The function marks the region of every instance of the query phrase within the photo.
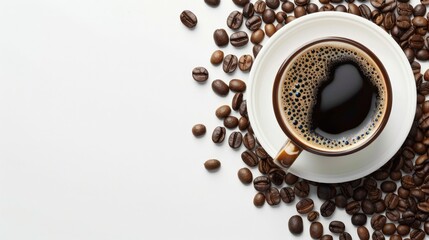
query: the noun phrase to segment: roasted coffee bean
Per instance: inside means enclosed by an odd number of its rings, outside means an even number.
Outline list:
[[[401,15],[396,18],[396,24],[399,28],[404,29],[405,29],[405,30],[410,28],[411,27],[411,23],[410,18],[406,16],[401,16]]]
[[[286,24],[291,22],[296,19],[296,17],[291,15],[287,17],[286,20]]]
[[[245,117],[240,117],[239,121],[239,125],[238,126],[241,131],[243,131],[247,129],[249,125],[250,124],[248,119]]]
[[[298,6],[307,6],[305,5],[309,4],[310,1],[308,0],[294,0],[294,3]]]
[[[362,201],[361,206],[362,210],[365,214],[370,215],[374,213],[375,211],[375,207],[374,203],[367,199],[366,199]]]
[[[240,70],[244,72],[250,71],[251,68],[253,64],[253,57],[251,55],[245,54],[247,55],[242,55],[239,60],[239,64],[238,65]]]
[[[385,204],[388,209],[394,209],[398,206],[399,202],[399,197],[394,193],[391,192],[387,194],[386,195],[384,199]]]
[[[397,210],[389,210],[386,212],[386,216],[389,220],[397,222],[395,221],[398,221],[400,218],[400,212]]]
[[[256,58],[258,54],[262,48],[262,45],[258,44],[256,44],[255,46],[254,44],[252,51],[255,58]]]
[[[234,11],[232,12],[231,12],[227,19],[227,26],[232,29],[235,30],[239,29],[241,26],[243,22],[243,14],[238,11]]]
[[[255,152],[258,157],[262,159],[267,159],[269,155],[268,154],[263,148],[259,146],[259,147],[256,148]]]
[[[263,30],[261,29],[257,29],[259,30],[254,31],[251,36],[250,41],[255,44],[257,44],[261,43],[265,36],[265,34]]]
[[[425,95],[429,94],[429,83],[427,82],[425,82],[421,84],[418,88],[418,92],[423,95]],[[420,128],[425,129],[429,126],[429,124],[426,122],[424,125],[419,125]],[[426,118],[422,119],[419,120],[419,124],[420,124],[425,120],[426,120],[428,116],[426,115],[427,116],[422,116]]]
[[[204,0],[207,5],[214,6],[218,6],[220,4],[220,0]]]
[[[283,170],[279,169],[273,169],[269,172],[268,176],[272,184],[279,186],[283,184],[286,174]]]
[[[243,138],[243,143],[246,148],[250,150],[253,150],[255,147],[255,139],[253,135],[248,133],[246,133]]]
[[[239,112],[241,116],[243,116],[247,117],[248,113],[247,115],[247,107],[246,100],[243,100],[241,104],[240,103]]]
[[[370,234],[369,236],[369,232],[367,228],[363,226],[359,226],[357,229],[357,234],[360,240],[369,240]]]
[[[277,31],[276,27],[272,24],[266,24],[265,27],[265,32],[268,37],[270,37]]]
[[[224,55],[223,51],[219,50],[217,50],[213,52],[211,56],[210,61],[212,64],[217,65],[221,63],[222,63],[224,56]]]
[[[386,235],[391,235],[395,233],[396,232],[396,228],[395,224],[391,223],[388,223],[382,228],[382,232]]]
[[[350,202],[346,205],[345,210],[346,210],[347,214],[352,215],[359,212],[361,208],[359,201],[352,201]]]
[[[280,11],[276,13],[275,16],[276,19],[278,23],[283,24],[285,21],[287,17],[287,14],[284,12],[282,11]]]
[[[307,13],[309,13],[309,14],[318,12],[319,8],[318,5],[317,5],[313,3],[309,3],[306,8]]]
[[[402,177],[401,182],[401,186],[404,188],[409,190],[410,189],[415,187],[416,186],[413,179],[411,175],[406,175]]]
[[[412,230],[410,234],[410,238],[413,240],[424,240],[425,238],[425,233],[420,229],[415,229],[413,230]]]
[[[266,9],[262,14],[262,19],[264,23],[268,24],[272,23],[276,20],[276,16],[274,11],[271,9]]]
[[[278,0],[265,0],[267,6],[272,9],[277,9],[279,7],[280,3],[280,1]]]
[[[223,71],[226,73],[231,73],[235,71],[238,65],[238,59],[235,55],[229,54],[227,55],[226,55],[223,61]]]
[[[417,51],[416,55],[416,59],[423,61],[429,60],[429,50],[427,49],[421,49]]]
[[[330,200],[326,200],[321,206],[320,208],[320,212],[323,217],[327,217],[331,216],[334,212],[336,208],[335,204],[334,202]]]
[[[244,184],[248,184],[252,183],[253,179],[253,175],[251,171],[247,168],[241,168],[238,172],[237,174],[240,181]]]
[[[390,178],[394,181],[398,181],[402,178],[402,174],[401,171],[394,171],[390,172]]]
[[[301,6],[297,6],[294,10],[294,16],[297,18],[302,17],[302,16],[306,15],[306,11],[305,7]]]
[[[429,202],[422,202],[417,204],[417,208],[421,211],[427,213],[429,213]]]
[[[336,194],[336,190],[334,186],[329,184],[319,184],[317,188],[317,196],[321,199],[326,200],[334,198]]]
[[[231,91],[238,92],[244,92],[246,90],[246,86],[245,82],[239,79],[232,79],[229,83],[229,88]]]
[[[249,0],[231,0],[237,5],[243,7],[248,3],[251,1]]]
[[[389,12],[384,15],[384,20],[383,24],[385,28],[385,29],[389,30],[394,28],[396,22],[396,18],[394,13],[391,13]],[[392,35],[396,36],[395,35],[392,29]],[[399,27],[398,30],[402,31]]]
[[[204,166],[207,170],[211,171],[219,169],[221,165],[221,162],[219,160],[215,159],[211,159],[207,160],[204,164]]]
[[[327,234],[323,235],[320,239],[321,240],[333,240],[333,237],[331,235]]]
[[[380,186],[382,191],[386,193],[391,193],[395,191],[396,191],[397,186],[395,182],[391,181],[387,181],[383,182]]]
[[[218,127],[215,128],[212,134],[212,141],[215,143],[222,143],[225,137],[226,131],[227,130],[223,127],[218,126]]]
[[[211,87],[212,85],[212,90],[217,94],[222,96],[226,96],[229,92],[229,88],[227,84],[221,80],[219,79],[213,81]]]
[[[255,31],[261,27],[262,21],[261,17],[254,15],[254,16],[248,19],[245,24],[248,29],[252,31]],[[256,5],[254,6],[256,7]],[[254,9],[256,10],[256,8]]]
[[[332,4],[328,3],[329,4],[325,4],[320,7],[319,10],[319,11],[323,12],[321,11],[334,11],[335,9],[335,8]]]
[[[414,74],[419,73],[420,73],[421,69],[421,67],[420,63],[419,63],[415,61],[412,63],[411,62],[411,67]]]
[[[424,230],[427,235],[429,235],[429,221],[426,221],[424,224]]]
[[[227,32],[223,29],[216,29],[213,34],[213,38],[217,46],[226,46],[229,42],[229,38]]]
[[[367,190],[363,187],[362,186],[357,188],[353,191],[353,199],[357,201],[360,201],[366,198],[367,194]]]
[[[269,172],[272,168],[272,167],[268,161],[269,160],[260,160],[258,164],[258,170],[263,174],[268,174]]]
[[[427,152],[427,148],[423,143],[417,142],[415,143],[414,143],[412,147],[415,153],[419,154],[420,155],[425,154]]]
[[[361,14],[361,13],[358,6],[357,5],[353,3],[349,3],[348,6],[348,12],[355,15],[360,16]]]
[[[361,4],[360,6],[359,4],[360,15],[365,18],[369,20],[371,19],[371,9],[365,4]]]
[[[243,101],[243,93],[239,92],[234,94],[234,97],[232,97],[231,105],[232,109],[236,110],[236,111],[240,108],[241,104]],[[238,122],[237,123],[238,125]]]
[[[341,4],[339,6],[338,4],[335,8],[335,11],[343,12],[347,12],[347,7]]]
[[[352,240],[352,239],[351,235],[347,232],[342,232],[344,233],[340,233],[339,236],[339,240]]]
[[[398,196],[402,198],[408,198],[408,197],[410,193],[409,189],[405,189],[405,188],[401,186],[401,187],[398,188]]]
[[[308,213],[307,217],[308,221],[312,222],[316,221],[319,217],[319,213],[316,211],[312,211]]]
[[[385,0],[382,5],[380,9],[382,13],[383,12],[384,13],[393,11],[396,7],[397,5],[397,1],[395,0]]]
[[[378,200],[374,202],[375,208],[376,209],[375,212],[377,213],[381,213],[385,211],[386,210],[386,206],[384,201],[380,199],[381,200]]]
[[[409,234],[410,230],[410,227],[409,226],[400,224],[401,225],[398,225],[396,229],[398,234],[402,236],[404,236],[408,234]]]
[[[291,173],[287,173],[285,177],[285,183],[289,185],[293,185],[297,182],[299,178],[295,175]]]
[[[341,195],[337,195],[335,198],[335,203],[338,208],[345,208],[347,204],[347,199],[344,195],[340,194]]]
[[[386,171],[381,169],[376,171],[372,174],[371,174],[373,178],[377,180],[380,181],[387,179],[389,177],[389,173]]]
[[[340,185],[340,190],[343,195],[347,198],[350,198],[353,194],[353,189],[351,185],[349,184],[351,183],[344,183]]]
[[[301,234],[303,231],[303,222],[302,217],[298,215],[294,215],[289,219],[288,224],[289,231],[293,234]]]
[[[413,18],[412,23],[415,27],[426,27],[427,29],[428,23],[428,22],[426,18],[421,16],[418,16]]]
[[[410,47],[409,46],[409,41],[408,41],[412,35],[413,35],[415,31],[415,27],[413,26],[412,26],[407,30],[402,30],[402,34],[399,39],[402,43],[400,44],[403,44],[402,48]],[[393,33],[393,28],[392,31]]]
[[[220,106],[220,107],[216,109],[215,114],[218,118],[223,119],[230,115],[231,111],[231,108],[227,105],[224,105]]]
[[[402,217],[400,218],[398,222],[401,224],[410,225],[415,221],[415,215],[414,213],[410,211],[405,211],[407,212],[402,213]]]
[[[231,148],[236,149],[240,147],[242,143],[242,134],[239,132],[232,132],[230,135],[228,143]]]
[[[320,239],[323,234],[323,225],[319,222],[312,222],[310,226],[310,236],[314,239]]]
[[[368,191],[375,190],[377,187],[377,183],[374,179],[370,178],[365,178],[364,182],[363,183],[364,188]]]
[[[406,48],[403,50],[407,58],[410,63],[414,61],[415,59],[415,54],[413,49],[409,48]]]
[[[421,35],[415,34],[411,36],[408,41],[411,48],[418,49],[422,49],[424,46],[424,39]]]
[[[258,165],[259,160],[255,153],[249,150],[247,150],[241,154],[241,157],[244,163],[250,167],[254,167]]]
[[[343,222],[339,221],[334,221],[330,222],[329,226],[329,230],[333,233],[343,233],[345,230],[345,226]]]
[[[265,195],[259,192],[254,196],[253,202],[256,207],[260,207],[264,205],[265,201]]]
[[[206,68],[202,67],[195,67],[192,72],[192,76],[195,81],[200,82],[204,82],[208,79],[209,75],[209,74]]]
[[[294,189],[295,195],[299,196],[297,197],[305,198],[309,195],[310,189],[308,182],[304,181],[300,181],[295,184]]]
[[[371,12],[371,19],[375,24],[380,25],[382,24],[384,20],[384,15],[378,10],[376,9]],[[393,24],[396,21],[392,21]]]
[[[230,39],[230,44],[236,47],[240,47],[244,46],[249,42],[249,38],[246,32],[242,31],[238,31],[231,34]]]
[[[253,3],[249,3],[247,4],[243,7],[242,15],[246,18],[249,18],[253,16],[255,12]]]
[[[287,13],[292,13],[295,7],[293,3],[289,1],[285,2],[282,5],[282,10]]]
[[[313,210],[314,206],[314,201],[309,198],[302,198],[296,205],[296,209],[298,213],[302,214],[306,214]]]
[[[266,199],[267,203],[271,206],[278,205],[280,202],[281,201],[280,194],[277,188],[271,187],[265,194]]]
[[[374,231],[372,235],[372,239],[375,240],[385,240],[385,238],[382,232],[378,230],[376,231]]]
[[[398,15],[409,16],[411,16],[413,13],[413,7],[408,3],[398,3],[397,6],[396,10],[397,10]]]
[[[259,1],[256,1],[254,5],[255,11],[256,13],[261,14],[266,10],[266,5],[265,1],[261,0],[257,0]]]
[[[367,220],[367,216],[365,214],[361,213],[356,213],[352,215],[351,220],[352,224],[356,226],[362,226],[366,224]]]
[[[181,21],[186,27],[190,28],[194,28],[197,24],[198,21],[196,15],[192,12],[188,10],[184,10],[180,15],[180,19]]]
[[[382,229],[386,223],[386,217],[382,215],[378,214],[374,214],[371,219],[371,226],[373,229],[377,231]]]
[[[413,10],[413,14],[415,17],[420,16],[424,16],[426,13],[426,6],[425,6],[422,4],[419,4],[415,5],[415,6]]]
[[[192,132],[194,136],[198,137],[202,136],[206,133],[206,129],[205,125],[201,124],[197,124],[192,127]]]
[[[262,192],[264,192],[271,188],[271,183],[268,177],[264,176],[257,176],[253,181],[254,187],[257,191]]]
[[[293,202],[295,198],[295,194],[292,188],[290,187],[285,187],[280,190],[280,196],[283,202],[288,203],[289,203]]]

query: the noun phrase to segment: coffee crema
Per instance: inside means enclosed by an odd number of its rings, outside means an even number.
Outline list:
[[[351,40],[339,38],[331,38],[317,41],[305,46],[292,55],[282,68],[281,85],[277,90],[277,105],[283,122],[295,138],[317,150],[326,151],[348,150],[356,147],[365,142],[367,138],[373,135],[382,123],[383,116],[390,113],[390,107],[388,110],[389,93],[385,90],[391,86],[386,86],[388,76],[384,68],[374,54],[363,46]]]

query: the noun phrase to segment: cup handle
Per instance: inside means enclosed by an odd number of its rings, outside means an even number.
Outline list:
[[[276,163],[280,166],[287,169],[292,165],[302,151],[302,148],[298,146],[293,142],[289,139],[282,148],[277,155],[274,160],[275,164]]]

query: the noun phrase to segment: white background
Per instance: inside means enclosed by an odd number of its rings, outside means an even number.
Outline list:
[[[239,156],[241,151],[232,151],[225,143],[218,147],[211,142],[211,130],[222,122],[214,116],[214,111],[219,105],[231,103],[233,93],[220,98],[211,91],[210,82],[219,77],[227,82],[233,78],[245,78],[249,75],[238,72],[228,76],[218,67],[212,66],[209,61],[210,55],[217,48],[211,37],[215,28],[226,28],[226,18],[231,11],[237,9],[229,0],[223,0],[219,8],[211,8],[201,0],[174,1],[122,0],[17,0],[0,1],[0,239],[11,239],[107,239],[309,239],[308,222],[304,217],[304,234],[298,237],[292,236],[287,229],[287,220],[296,212],[294,204],[255,208],[252,202],[255,191],[252,186],[245,186],[238,181],[235,172],[244,165]],[[190,8],[198,17],[198,26],[193,30],[186,29],[179,20],[180,11]],[[198,84],[191,77],[192,68],[200,65],[208,67],[210,80],[204,84]],[[347,225],[347,230],[356,238],[356,230],[343,210],[338,210],[331,218],[323,221],[327,234],[329,220],[343,220]],[[202,165],[208,158],[219,158],[223,165],[218,172],[208,173]],[[208,132],[202,139],[195,139],[191,133],[192,125],[202,122],[207,126]],[[239,56],[251,52],[251,44],[245,48],[237,49],[230,46],[222,50]],[[321,203],[317,201],[315,209],[319,210]]]

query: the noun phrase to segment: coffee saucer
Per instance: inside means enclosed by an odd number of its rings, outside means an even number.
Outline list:
[[[409,132],[414,118],[416,103],[416,92],[413,74],[409,63],[398,44],[385,32],[380,27],[365,19],[351,14],[338,12],[321,12],[308,15],[295,20],[286,25],[270,38],[259,53],[255,61],[250,74],[247,100],[249,117],[252,127],[259,142],[271,156],[275,156],[279,150],[288,139],[277,122],[272,105],[272,92],[274,80],[278,70],[285,59],[302,46],[315,40],[332,36],[347,38],[361,43],[373,52],[380,60],[388,73],[391,83],[393,95],[392,110],[387,124],[381,134],[370,145],[359,151],[345,156],[333,157],[321,156],[304,151],[298,158],[289,170],[293,174],[306,179],[319,182],[332,183],[350,181],[368,175],[382,166],[394,155],[401,146]]]

